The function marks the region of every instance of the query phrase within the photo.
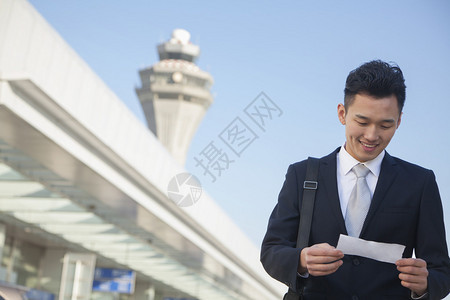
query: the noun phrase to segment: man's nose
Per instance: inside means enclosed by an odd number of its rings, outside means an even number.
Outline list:
[[[364,136],[368,141],[376,141],[378,138],[378,130],[375,125],[370,125],[372,126],[368,126],[366,129]]]

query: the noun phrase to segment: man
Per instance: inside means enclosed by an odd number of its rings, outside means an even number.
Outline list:
[[[401,122],[402,110],[405,99],[405,86],[402,72],[399,67],[380,61],[370,61],[349,73],[346,83],[344,104],[339,104],[337,110],[339,120],[345,127],[346,144],[320,160],[318,182],[308,248],[296,249],[296,244],[303,184],[306,171],[306,160],[290,166],[276,206],[270,217],[267,232],[262,244],[261,261],[267,272],[273,277],[289,286],[289,290],[303,295],[303,299],[440,299],[448,294],[450,287],[450,262],[447,249],[441,200],[433,172],[391,156],[385,150]],[[369,241],[400,244],[405,246],[403,257],[394,264],[359,256],[345,255],[336,248],[340,234],[349,235]]]

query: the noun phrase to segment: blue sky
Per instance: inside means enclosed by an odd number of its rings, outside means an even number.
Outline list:
[[[406,78],[407,94],[402,124],[387,149],[390,154],[434,170],[440,187],[447,225],[447,237],[450,230],[450,124],[449,120],[450,98],[447,89],[450,85],[450,2],[445,0],[418,1],[414,0],[381,1],[217,1],[84,1],[30,0],[32,4],[134,113],[144,123],[144,116],[133,88],[140,86],[138,70],[158,62],[156,44],[168,40],[174,28],[183,28],[191,32],[192,42],[199,45],[202,52],[197,65],[211,73],[215,80],[212,90],[215,100],[202,122],[189,150],[186,167],[199,178],[204,188],[254,242],[258,247],[264,234],[270,212],[275,204],[289,164],[313,156],[319,157],[327,154],[344,143],[344,128],[338,121],[336,111],[337,104],[342,101],[344,83],[348,72],[367,60],[378,59],[397,62],[402,69]],[[254,130],[258,137],[239,157],[233,157],[235,161],[214,183],[196,166],[194,158],[212,141],[228,152],[217,136],[238,116],[245,120],[244,108],[263,90],[282,110],[283,114],[269,122],[265,132]]]

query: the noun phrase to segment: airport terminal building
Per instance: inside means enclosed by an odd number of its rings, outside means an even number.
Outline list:
[[[167,191],[169,182],[186,171],[183,166],[189,142],[212,100],[209,91],[213,78],[194,64],[199,52],[195,45],[190,44],[188,33],[179,30],[168,42],[157,47],[161,60],[153,66],[140,71],[142,86],[136,90],[145,111],[148,127],[141,123],[76,53],[26,0],[0,0],[0,297],[13,300],[12,290],[25,294],[28,299],[137,299],[259,299],[280,299],[285,288],[267,275],[259,262],[259,251],[204,190],[195,205],[182,207],[169,198]]]

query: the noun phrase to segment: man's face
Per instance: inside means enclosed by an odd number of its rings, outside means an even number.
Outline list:
[[[338,104],[338,117],[341,123],[345,125],[346,143],[345,148],[348,153],[357,160],[361,162],[365,162],[373,159],[379,155],[387,146],[401,122],[401,117],[395,95],[377,99],[367,94],[356,94],[353,102],[346,110],[343,104]]]

